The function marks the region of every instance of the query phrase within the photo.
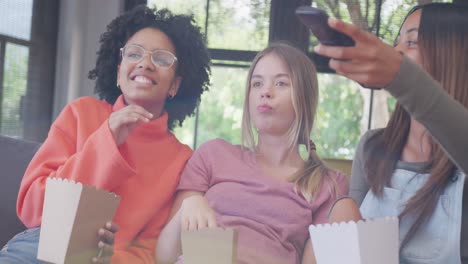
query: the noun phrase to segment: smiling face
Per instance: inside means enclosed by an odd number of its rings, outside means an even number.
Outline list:
[[[259,134],[280,135],[285,135],[290,128],[295,118],[295,113],[292,101],[292,84],[289,70],[285,63],[274,53],[268,53],[258,61],[252,73],[249,90],[249,107],[250,117]]]
[[[421,16],[421,9],[418,9],[409,16],[406,19],[400,30],[399,35],[395,49],[402,52],[416,63],[422,66],[421,54],[418,45],[418,35],[419,27]]]
[[[142,60],[136,63],[123,59],[118,69],[118,75],[117,79],[126,103],[140,105],[157,116],[161,114],[166,98],[175,96],[181,80],[176,74],[177,62],[168,68],[157,67],[152,63],[150,54],[146,53]],[[135,33],[127,42],[125,46],[132,45],[137,45],[143,48],[147,51],[162,50],[168,51],[177,56],[174,46],[169,38],[162,31],[152,28],[145,28]]]

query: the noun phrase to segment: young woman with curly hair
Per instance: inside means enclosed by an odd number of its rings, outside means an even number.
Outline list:
[[[199,28],[195,26],[191,16],[175,15],[165,9],[156,11],[142,5],[114,19],[108,26],[107,30],[101,37],[96,66],[89,74],[90,79],[96,80],[96,91],[102,101],[91,97],[80,98],[68,104],[51,127],[48,137],[31,162],[21,183],[17,205],[18,216],[29,229],[13,238],[0,254],[0,262],[29,263],[40,263],[36,258],[38,239],[41,222],[45,183],[48,177],[66,178],[112,192],[120,196],[121,200],[114,219],[115,224],[105,222],[105,227],[96,232],[100,234],[100,244],[95,246],[104,249],[102,256],[92,258],[94,263],[154,263],[154,247],[160,232],[167,220],[181,171],[192,153],[191,149],[178,141],[170,131],[174,126],[182,124],[185,118],[193,113],[209,83],[210,59]]]

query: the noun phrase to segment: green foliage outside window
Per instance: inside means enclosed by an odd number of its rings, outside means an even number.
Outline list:
[[[245,88],[247,73],[247,69],[242,68],[212,67],[212,84],[209,92],[202,95],[202,102],[199,109],[199,124],[197,145],[214,138],[222,138],[235,144],[240,144],[241,128],[243,105],[245,94]]]
[[[270,0],[210,0],[208,28],[205,28],[207,0],[148,0],[149,7],[155,5],[159,8],[167,8],[176,13],[193,14],[196,22],[207,35],[208,48],[239,50],[261,50],[267,45],[269,28]],[[369,96],[353,82],[335,75],[319,74],[320,90],[320,103],[312,138],[316,141],[320,155],[326,157],[353,158],[354,150],[360,136],[367,128],[365,120],[369,114],[368,106]],[[220,137],[235,143],[240,143],[240,125],[247,69],[236,67],[213,67],[211,90],[203,95],[199,113],[196,146],[210,139]],[[330,15],[358,25],[365,29],[378,34],[385,41],[390,44],[394,42],[403,18],[411,7],[419,3],[433,2],[429,0],[383,0],[380,14],[381,21],[376,20],[376,1],[360,0],[314,0],[312,5],[326,10]],[[22,136],[21,99],[27,90],[29,47],[8,43],[5,54],[3,84],[0,118],[0,134],[10,135],[18,137]],[[393,111],[396,101],[382,92],[373,96],[381,96],[386,100],[380,100],[384,105],[379,109],[373,108],[371,124],[384,124],[389,112]],[[176,135],[185,143],[194,146],[195,116],[185,121],[183,128],[176,128]],[[318,43],[311,36],[311,47]],[[447,2],[451,0],[435,0]]]
[[[15,137],[21,137],[23,133],[23,129],[20,110],[21,108],[21,99],[25,94],[27,86],[27,75],[28,65],[29,49],[26,47],[14,44],[6,44],[6,51],[4,69],[3,89],[1,107],[0,134]]]
[[[270,0],[210,0],[208,28],[203,30],[208,32],[207,40],[209,48],[222,49],[245,50],[262,50],[268,43],[269,17],[269,12]],[[149,0],[147,5],[162,8],[167,8],[178,14],[193,14],[196,22],[201,28],[205,28],[206,10],[206,0],[197,0],[193,1],[179,0]]]
[[[315,127],[311,136],[316,143],[319,154],[323,157],[352,159],[360,136],[368,129],[370,102],[370,92],[361,88],[354,82],[333,74],[319,74],[320,102],[316,118]],[[269,11],[270,0],[210,0],[208,19],[207,40],[209,48],[239,50],[261,50],[267,45],[269,24]],[[199,109],[199,114],[196,144],[198,146],[205,141],[219,137],[235,143],[240,143],[240,126],[247,69],[235,67],[213,67],[211,90],[204,94]],[[331,1],[327,0],[313,0],[312,5],[326,10],[330,15],[358,25],[362,28],[379,35],[387,44],[392,44],[397,35],[402,20],[411,7],[419,3],[430,2],[430,0],[383,0],[380,22],[376,18],[376,1],[354,0]],[[193,13],[197,23],[204,29],[206,17],[206,0],[187,1],[183,0],[149,0],[148,5],[156,4],[159,8],[166,7],[177,13]],[[374,93],[374,102],[382,102],[373,106],[372,119],[370,123],[372,128],[384,126],[388,118],[388,113],[394,110],[395,100],[383,92]],[[184,122],[184,127],[176,129],[176,135],[184,142],[193,146],[194,140],[195,117]],[[311,48],[318,43],[311,35]]]
[[[247,69],[243,68],[217,67],[212,67],[212,84],[209,91],[204,93],[202,96],[199,112],[197,135],[197,146],[211,139],[218,138],[222,138],[235,144],[240,144],[241,138],[241,123],[242,119],[243,103],[247,73]],[[195,116],[184,122],[184,127],[174,129],[176,136],[183,142],[189,145],[193,145],[194,141]]]
[[[360,136],[360,123],[363,113],[363,99],[357,84],[355,84],[343,77],[330,74],[319,74],[319,105],[316,116],[313,133],[311,138],[315,141],[319,155],[323,157],[344,158],[352,158],[356,146]]]

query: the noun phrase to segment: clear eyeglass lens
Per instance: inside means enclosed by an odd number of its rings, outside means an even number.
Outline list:
[[[176,58],[170,53],[166,51],[162,50],[157,50],[152,52],[151,53],[151,59],[154,64],[158,67],[169,68],[175,62]],[[135,45],[131,45],[124,48],[123,53],[124,58],[132,63],[136,63],[140,61],[144,57],[145,53],[145,49],[139,46]]]
[[[156,66],[161,67],[170,67],[174,62],[174,56],[168,52],[164,51],[154,51],[152,54],[152,61]]]
[[[124,57],[131,62],[139,62],[143,57],[145,52],[144,49],[138,46],[132,46],[134,45],[126,47],[125,46],[124,53]]]

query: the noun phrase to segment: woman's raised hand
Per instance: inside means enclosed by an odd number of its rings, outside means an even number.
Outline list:
[[[355,46],[349,47],[329,46],[319,45],[314,48],[315,52],[324,56],[331,57],[329,65],[333,69],[339,74],[351,79],[366,87],[375,87],[382,88],[388,85],[396,76],[400,68],[403,57],[400,53],[390,46],[381,41],[378,37],[368,32],[364,31],[353,25],[349,24],[337,19],[330,18],[328,22],[331,27],[351,37],[356,42]]]
[[[137,105],[129,105],[121,109],[112,113],[109,118],[109,127],[117,145],[120,145],[124,143],[128,136],[138,125],[149,122],[152,117],[153,119],[153,114],[148,111],[142,107]]]
[[[182,230],[191,231],[198,230],[204,228],[212,228],[217,227],[216,214],[214,210],[210,207],[207,200],[204,196],[198,195],[194,195],[187,198],[182,202],[181,211],[181,220]]]

